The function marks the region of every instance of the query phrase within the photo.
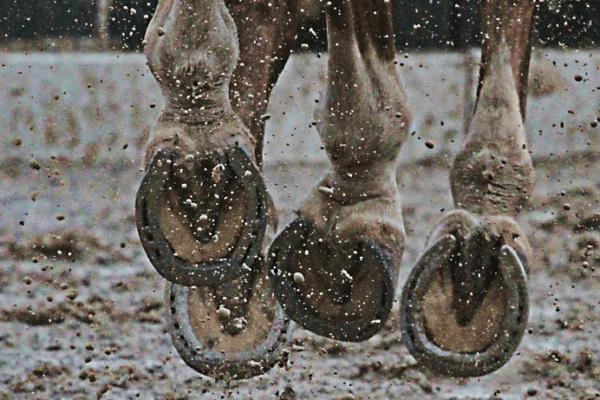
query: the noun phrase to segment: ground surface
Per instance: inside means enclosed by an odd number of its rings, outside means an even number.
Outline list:
[[[325,340],[298,329],[295,342],[305,350],[293,353],[291,369],[276,369],[261,377],[228,385],[203,378],[181,362],[164,327],[163,281],[154,271],[144,255],[134,227],[133,198],[140,180],[140,149],[162,101],[139,56],[95,55],[42,56],[3,55],[0,71],[1,112],[0,183],[0,399],[213,399],[341,399],[352,393],[356,399],[492,399],[584,399],[600,397],[600,173],[599,128],[592,127],[591,120],[600,116],[599,55],[583,53],[550,53],[534,76],[537,80],[529,104],[528,129],[537,182],[530,208],[518,218],[535,250],[529,282],[531,305],[529,328],[517,353],[502,370],[480,379],[460,380],[440,378],[419,370],[401,342],[397,317],[390,320],[383,332],[365,343],[351,345]],[[447,172],[451,157],[460,142],[463,70],[456,55],[427,54],[409,56],[405,77],[417,116],[413,129],[416,133],[403,148],[398,171],[408,238],[399,282],[404,282],[438,216],[452,207]],[[273,97],[265,173],[283,224],[290,221],[295,206],[328,166],[311,125],[314,103],[323,82],[323,59],[306,56],[296,58]],[[426,138],[437,143],[432,151],[423,146]]]

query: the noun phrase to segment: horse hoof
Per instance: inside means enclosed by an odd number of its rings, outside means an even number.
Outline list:
[[[260,252],[267,224],[268,204],[268,195],[260,173],[247,152],[237,146],[224,152],[203,156],[186,156],[174,148],[159,150],[152,160],[138,190],[136,201],[136,222],[140,239],[148,258],[159,274],[172,283],[185,286],[213,286],[230,281],[242,275],[252,265]]]
[[[277,364],[285,368],[290,353],[287,349],[291,342],[294,326],[277,302],[272,290],[266,273],[262,273],[255,279],[250,278],[249,295],[240,300],[244,310],[243,317],[234,318],[234,312],[219,305],[220,301],[215,293],[218,289],[207,287],[188,287],[168,283],[166,293],[169,312],[167,320],[173,344],[179,354],[186,364],[201,374],[217,379],[233,380],[246,379],[265,373]],[[237,281],[245,279],[248,275],[224,285],[231,285],[231,289],[235,292],[235,287],[245,285]],[[239,325],[233,332],[226,325]]]
[[[526,327],[529,308],[525,269],[516,251],[509,245],[502,245],[497,254],[497,273],[480,305],[468,323],[460,323],[456,310],[452,306],[454,296],[451,279],[452,258],[455,257],[457,240],[455,236],[448,234],[441,238],[423,254],[412,271],[403,290],[400,315],[403,341],[410,352],[422,366],[439,374],[456,377],[474,377],[488,374],[502,367],[510,358],[520,343]],[[464,266],[458,263],[458,268]]]
[[[378,332],[389,317],[395,292],[393,284],[393,257],[376,241],[341,244],[330,243],[315,234],[311,223],[302,217],[290,224],[274,241],[269,251],[268,266],[278,300],[287,314],[302,327],[318,335],[337,340],[355,342],[367,340]]]

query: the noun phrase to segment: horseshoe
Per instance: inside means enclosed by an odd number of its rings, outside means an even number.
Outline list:
[[[492,299],[488,310],[495,310],[497,314],[495,319],[490,315],[482,315],[484,326],[474,324],[463,329],[457,329],[453,316],[444,311],[449,309],[450,300],[446,297],[440,297],[441,291],[437,289],[443,286],[444,267],[452,255],[457,239],[452,235],[446,235],[441,238],[422,255],[413,269],[402,291],[400,316],[403,341],[410,352],[422,366],[439,374],[456,377],[475,377],[488,374],[501,368],[511,357],[519,345],[527,325],[529,308],[525,269],[515,250],[510,245],[503,245],[499,251],[499,273],[487,297],[491,297],[493,290],[501,299]],[[473,347],[477,346],[482,347],[470,352],[466,347],[459,350],[451,347],[461,340]],[[478,343],[476,339],[480,337],[488,338],[486,343]],[[485,301],[478,311],[486,308]],[[437,303],[433,300],[437,294],[439,299]]]
[[[276,296],[287,314],[302,327],[318,335],[337,340],[352,342],[360,342],[368,339],[380,331],[391,311],[395,291],[393,284],[393,258],[380,244],[373,240],[356,243],[355,248],[356,254],[349,269],[353,270],[354,279],[347,271],[338,277],[325,274],[325,278],[334,290],[332,295],[316,292],[309,282],[324,279],[323,274],[318,271],[322,264],[310,261],[310,256],[300,259],[296,256],[311,239],[319,240],[310,234],[314,231],[310,222],[304,218],[298,218],[287,227],[276,239],[271,246],[267,263],[271,279],[274,283]],[[313,296],[326,298],[320,304],[310,299]],[[326,248],[332,244],[325,243]],[[300,280],[298,273],[303,274]],[[345,308],[346,303],[351,306]]]
[[[245,150],[239,147],[234,147],[226,150],[223,160],[232,182],[224,182],[223,186],[231,183],[241,185],[243,202],[246,209],[244,214],[241,228],[234,245],[227,253],[217,259],[200,261],[187,259],[177,254],[174,248],[177,244],[168,239],[159,210],[165,206],[167,186],[170,182],[169,177],[175,161],[182,158],[181,152],[173,148],[159,150],[152,160],[138,190],[136,198],[136,222],[139,236],[143,247],[150,261],[159,274],[174,284],[186,286],[212,286],[230,281],[242,275],[252,265],[259,254],[267,225],[268,211],[268,197],[265,185],[259,171]],[[192,246],[202,244],[209,249],[211,245],[193,235],[187,242]],[[211,161],[210,157],[193,161],[197,167],[201,161]],[[219,212],[216,223],[223,216]],[[176,203],[183,203],[183,199],[178,198]],[[205,197],[211,195],[204,193]]]
[[[194,288],[168,283],[166,293],[168,308],[167,322],[173,345],[185,363],[199,373],[217,379],[233,380],[248,379],[265,373],[277,364],[284,367],[290,354],[288,348],[291,342],[295,325],[285,314],[273,295],[266,274],[262,274],[252,285],[251,294],[247,299],[248,310],[246,314],[244,328],[239,332],[232,334],[226,331],[212,294],[213,288],[203,287]],[[238,280],[224,285],[239,285]]]

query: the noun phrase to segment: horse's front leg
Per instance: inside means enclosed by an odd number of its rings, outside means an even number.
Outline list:
[[[229,85],[239,54],[236,26],[223,0],[161,0],[146,33],[146,54],[149,66],[167,98],[166,106],[152,134],[146,150],[146,172],[135,199],[138,231],[145,251],[156,270],[169,281],[167,296],[170,329],[174,345],[186,363],[201,373],[217,378],[241,379],[263,373],[273,366],[291,337],[290,324],[274,296],[262,260],[265,233],[268,227],[270,202],[256,159],[255,140],[230,104]]]
[[[326,6],[328,43],[328,63],[326,96],[318,129],[333,168],[329,170],[300,206],[297,219],[282,231],[269,250],[269,265],[279,300],[290,317],[305,328],[325,337],[347,341],[363,341],[376,334],[388,318],[394,298],[400,260],[403,252],[405,236],[401,212],[400,197],[396,182],[396,159],[409,128],[411,116],[407,108],[407,97],[396,67],[390,1],[335,0]]]
[[[254,158],[255,148],[254,139],[239,117],[232,109],[228,95],[230,79],[238,58],[239,50],[235,24],[222,1],[171,0],[160,2],[146,33],[146,52],[149,66],[167,98],[165,108],[151,135],[146,151],[146,172],[139,189],[136,201],[137,222],[141,240],[148,257],[158,272],[171,282],[188,286],[203,286],[225,282],[244,274],[244,265],[251,266],[258,255],[267,224],[268,206],[266,189]]]
[[[527,204],[533,188],[533,170],[526,143],[524,121],[534,0],[526,0],[510,3],[499,0],[481,0],[481,14],[484,27],[482,48],[483,62],[480,74],[476,108],[463,147],[455,158],[450,174],[452,194],[457,209],[446,214],[429,237],[426,250],[411,273],[402,294],[401,319],[404,341],[415,358],[427,367],[441,373],[456,376],[477,376],[492,372],[504,365],[515,351],[523,335],[528,320],[528,296],[526,282],[527,263],[531,258],[531,249],[524,233],[513,219]]]

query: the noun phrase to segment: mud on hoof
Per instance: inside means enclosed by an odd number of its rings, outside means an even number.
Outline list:
[[[169,314],[167,319],[173,344],[179,354],[186,364],[201,374],[217,379],[247,379],[265,373],[277,364],[281,367],[286,367],[289,356],[289,349],[295,324],[291,322],[277,302],[264,269],[255,279],[252,272],[218,288],[204,287],[187,287],[168,283],[166,292]]]
[[[389,316],[392,306],[395,291],[393,275],[394,267],[393,257],[380,244],[373,240],[360,242],[332,243],[319,236],[306,218],[297,218],[276,238],[269,251],[268,268],[275,287],[277,298],[287,314],[302,327],[316,334],[336,340],[355,342],[367,340],[379,331]]]
[[[268,195],[260,173],[248,154],[241,147],[233,147],[221,153],[215,152],[209,155],[185,155],[175,148],[160,149],[152,160],[138,190],[136,201],[136,220],[138,231],[144,250],[155,269],[165,278],[175,284],[187,286],[212,286],[235,279],[247,271],[259,254],[267,225],[268,211]]]
[[[497,249],[494,273],[486,289],[478,288],[484,295],[478,302],[478,307],[465,318],[456,307],[457,290],[452,275],[456,268],[469,268],[467,264],[455,262],[462,257],[456,236],[446,234],[430,247],[421,257],[412,271],[402,293],[400,314],[403,341],[410,352],[422,366],[440,374],[457,377],[472,377],[488,374],[502,367],[510,358],[520,343],[527,324],[529,308],[525,269],[520,257],[512,247],[505,244]],[[478,267],[471,264],[473,271],[461,271],[479,277]]]

